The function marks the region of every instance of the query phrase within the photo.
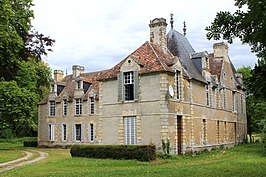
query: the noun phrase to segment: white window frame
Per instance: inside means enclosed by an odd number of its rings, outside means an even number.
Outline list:
[[[90,97],[90,115],[94,115],[95,113],[95,97]]]
[[[136,117],[132,116],[128,117],[124,117],[124,144],[137,144],[136,127]]]
[[[181,78],[180,80],[181,72],[177,70],[176,73],[176,99],[179,100],[180,100],[180,96],[181,88],[180,90],[181,86],[180,88],[181,82],[180,83]]]
[[[82,100],[80,97],[79,99],[75,99],[75,115],[82,115]]]
[[[74,126],[74,130],[75,132],[74,134],[75,138],[74,136],[76,142],[77,141],[82,141],[82,124],[75,124]],[[80,132],[76,132],[78,131],[77,126],[80,126]],[[78,137],[80,138],[77,138]]]
[[[67,99],[64,99],[63,102],[63,116],[67,116],[68,112],[68,103]]]
[[[88,123],[88,141],[90,142],[94,142],[95,140],[95,124],[94,123],[90,123],[89,125]]]
[[[134,100],[134,76],[133,71],[129,71],[131,72],[124,72],[123,78],[124,76],[124,81],[125,99],[127,101]],[[130,98],[130,92],[132,92],[133,93],[132,98]],[[129,85],[131,89],[129,89],[127,88]],[[129,92],[129,93],[127,92],[128,90]]]
[[[62,140],[63,141],[67,141],[67,124],[62,124],[61,130],[62,132],[62,138],[61,136]]]
[[[207,106],[211,106],[211,92],[210,94],[211,89],[209,87],[211,86],[208,84],[206,85],[205,85],[206,99],[206,104]]]
[[[54,141],[55,139],[55,125],[50,123],[48,125],[48,140],[50,141]]]
[[[56,111],[56,104],[55,100],[50,100],[49,103],[49,116],[51,117],[55,117]]]

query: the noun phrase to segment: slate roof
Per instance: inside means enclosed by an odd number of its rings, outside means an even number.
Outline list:
[[[168,41],[168,48],[171,52],[174,55],[178,57],[183,67],[187,73],[189,77],[202,82],[206,83],[205,79],[203,78],[201,74],[196,68],[192,60],[191,59],[191,54],[195,53],[194,49],[192,47],[186,37],[177,31],[173,29],[171,29],[167,35]]]

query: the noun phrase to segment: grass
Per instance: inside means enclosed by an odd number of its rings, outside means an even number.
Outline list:
[[[262,152],[261,144],[245,144],[247,145],[242,145],[229,149],[217,150],[207,153],[195,156],[174,156],[170,159],[158,159],[152,162],[141,162],[133,160],[118,160],[98,159],[76,158],[71,158],[69,151],[69,149],[36,149],[45,152],[49,154],[48,158],[33,164],[21,167],[1,173],[0,176],[60,176],[126,176],[150,176],[154,177],[159,176],[169,177],[178,176],[254,176],[266,176],[266,157]],[[13,150],[22,149],[24,148],[13,146]],[[1,147],[8,145],[0,143],[0,152],[2,151]]]

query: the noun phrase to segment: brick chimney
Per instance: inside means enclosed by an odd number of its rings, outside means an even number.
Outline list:
[[[150,29],[150,43],[159,45],[160,46],[166,51],[167,49],[167,39],[166,28],[167,26],[166,19],[162,18],[156,18],[152,20],[151,20],[149,25]]]
[[[57,82],[61,82],[63,78],[64,74],[62,70],[54,70],[54,81]]]
[[[80,74],[84,72],[84,66],[74,65],[72,67],[73,76],[72,74],[73,79],[78,78],[76,77],[80,76]]]
[[[218,43],[213,44],[214,55],[215,59],[217,57],[224,57],[228,56],[228,45],[226,43],[222,42]]]

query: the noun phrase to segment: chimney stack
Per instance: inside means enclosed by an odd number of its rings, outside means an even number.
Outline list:
[[[72,74],[73,79],[78,78],[76,77],[80,76],[80,74],[84,72],[84,66],[74,65],[72,67],[73,76]]]
[[[64,74],[62,70],[54,70],[54,81],[57,82],[61,82],[63,78]]]
[[[151,20],[149,25],[150,29],[150,43],[155,44],[156,44],[162,47],[165,52],[167,49],[167,41],[166,28],[167,26],[166,19],[162,18],[156,18],[152,20]]]
[[[228,45],[226,43],[222,42],[218,43],[213,44],[214,55],[215,59],[216,57],[220,58],[218,57],[224,57],[228,56]]]

